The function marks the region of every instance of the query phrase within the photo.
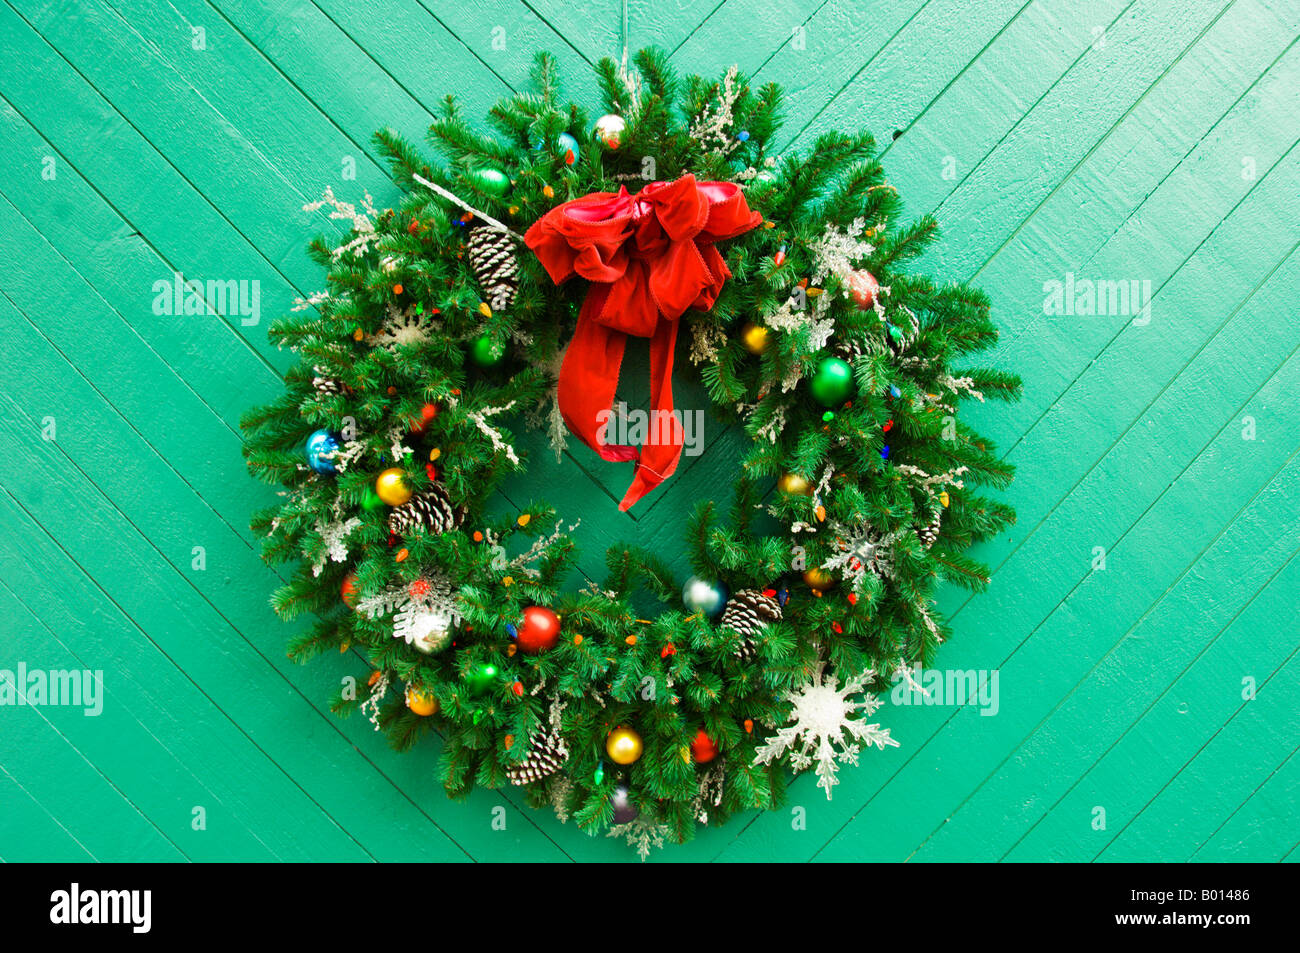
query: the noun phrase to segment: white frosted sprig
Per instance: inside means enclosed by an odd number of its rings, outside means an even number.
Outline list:
[[[523,237],[496,219],[471,205],[448,190],[418,174],[412,174],[413,180],[433,191],[440,196],[472,214],[479,220],[494,230],[507,234],[522,242]]]
[[[334,299],[332,295],[327,291],[318,291],[312,293],[305,298],[299,296],[294,298],[294,303],[290,310],[294,312],[304,311],[314,307],[318,308],[323,304]]]
[[[379,707],[380,703],[387,693],[391,683],[389,671],[383,671],[379,679],[371,688],[370,694],[361,704],[361,710],[372,724],[375,731],[381,731],[379,720]]]
[[[514,466],[520,466],[520,460],[512,446],[505,442],[500,432],[487,423],[487,418],[514,408],[515,400],[501,407],[488,407],[481,410],[471,412],[467,415],[481,432],[489,438],[495,451],[504,453]]]
[[[727,70],[716,100],[705,105],[698,116],[692,122],[687,134],[699,143],[703,151],[725,157],[740,144],[731,131],[735,121],[734,108],[741,91],[738,84],[738,66],[734,65]]]
[[[509,569],[532,575],[536,572],[531,565],[543,556],[545,551],[563,536],[566,531],[558,524],[550,535],[544,538],[540,537],[533,542],[529,549],[517,556],[507,564]],[[568,527],[567,532],[573,532],[582,524],[580,519]]]
[[[689,358],[695,366],[708,363],[716,363],[718,356],[718,352],[726,343],[726,335],[721,329],[715,326],[701,323],[692,324],[692,342],[689,354]]]
[[[331,187],[327,186],[321,199],[304,205],[303,210],[307,212],[314,212],[328,205],[332,209],[328,216],[332,219],[349,221],[356,236],[349,241],[335,248],[331,253],[333,258],[337,259],[350,252],[355,255],[362,256],[369,252],[372,243],[376,238],[374,219],[378,218],[379,212],[374,207],[370,194],[365,192],[360,211],[354,204],[341,201],[335,195]]]

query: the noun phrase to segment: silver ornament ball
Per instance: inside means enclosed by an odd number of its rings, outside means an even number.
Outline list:
[[[709,618],[714,618],[722,612],[728,597],[727,588],[720,582],[708,580],[693,575],[686,582],[682,591],[683,603],[688,612],[701,612]]]
[[[431,654],[442,651],[450,644],[452,632],[451,619],[447,613],[433,610],[420,614],[412,626],[413,637],[411,641],[412,646],[422,653]]]
[[[615,114],[607,114],[602,116],[595,122],[594,135],[604,148],[610,151],[616,151],[621,147],[626,129],[626,122],[622,117]]]
[[[614,824],[621,824],[629,823],[637,818],[639,811],[635,805],[631,802],[629,789],[623,785],[618,785],[610,798],[614,809]]]

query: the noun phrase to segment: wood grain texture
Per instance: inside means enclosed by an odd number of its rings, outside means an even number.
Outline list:
[[[719,73],[732,64],[789,92],[780,148],[800,147],[828,128],[870,127],[910,214],[936,213],[946,235],[917,267],[988,290],[1003,337],[992,359],[1025,377],[1022,403],[966,410],[1020,472],[1010,494],[1021,521],[977,553],[996,569],[989,594],[942,593],[956,636],[939,657],[943,668],[999,673],[999,708],[887,705],[879,716],[903,743],[845,771],[830,803],[807,777],[793,782],[792,806],[808,809],[804,828],[786,811],[741,817],[659,857],[677,860],[1299,860],[1300,528],[1294,490],[1300,474],[1300,255],[1300,11],[1291,0],[869,0],[630,0],[629,44],[659,44],[682,72]],[[322,280],[303,253],[305,237],[335,225],[301,207],[326,189],[388,205],[397,193],[369,137],[382,124],[419,139],[443,95],[454,91],[472,116],[524,82],[534,50],[558,55],[569,95],[596,107],[592,62],[622,50],[620,5],[579,0],[3,0],[0,12],[0,85],[0,330],[0,619],[0,668],[103,670],[103,714],[65,707],[0,707],[0,860],[630,860],[626,848],[524,808],[517,791],[482,791],[453,804],[435,783],[436,738],[399,757],[360,718],[338,721],[326,706],[340,679],[365,672],[354,654],[293,666],[266,597],[281,577],[259,561],[247,517],[275,497],[245,475],[236,423],[243,408],[276,395],[291,358],[266,344],[265,324]],[[546,496],[582,525],[581,575],[600,578],[605,547],[624,539],[679,557],[682,515],[696,498],[725,498],[742,437],[710,422],[706,448],[631,516],[615,508],[630,474],[575,446],[557,462],[541,434],[525,438],[532,469],[502,487],[503,510]],[[152,314],[153,282],[172,275],[260,282],[262,322]],[[1150,321],[1123,312],[1060,316],[1044,309],[1044,282],[1075,278],[1150,283]],[[635,348],[620,393],[634,406],[647,400]],[[678,405],[703,407],[701,390],[678,374]]]

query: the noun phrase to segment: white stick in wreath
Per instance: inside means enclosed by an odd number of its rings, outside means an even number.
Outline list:
[[[517,240],[523,242],[523,237],[499,221],[467,203],[448,190],[421,176],[413,173],[412,177],[414,180],[474,215],[495,230],[511,235]]]

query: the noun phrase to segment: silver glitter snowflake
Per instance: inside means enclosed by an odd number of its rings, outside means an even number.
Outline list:
[[[346,542],[348,535],[361,524],[361,519],[353,517],[343,521],[326,522],[318,519],[314,528],[321,538],[320,548],[313,562],[313,576],[320,576],[327,559],[337,562],[343,562],[348,559],[349,551]]]
[[[785,755],[796,772],[814,766],[819,779],[817,786],[824,789],[829,801],[832,787],[838,783],[836,762],[856,764],[863,744],[872,745],[881,750],[888,746],[898,747],[899,743],[877,724],[868,724],[853,717],[858,711],[870,717],[882,704],[876,696],[865,692],[865,685],[875,678],[875,672],[870,669],[850,678],[840,687],[836,676],[823,677],[824,662],[819,662],[808,682],[784,696],[792,706],[789,722],[757,749],[754,764],[768,764]],[[850,701],[851,696],[862,694],[862,701]]]

